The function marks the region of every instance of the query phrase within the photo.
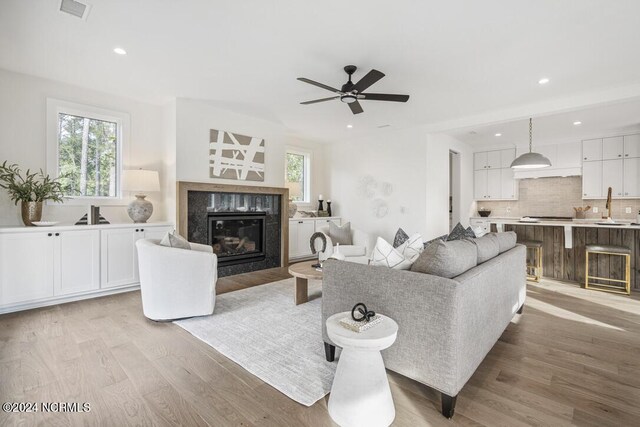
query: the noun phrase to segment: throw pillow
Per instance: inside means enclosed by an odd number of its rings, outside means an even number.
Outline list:
[[[188,241],[179,235],[174,233],[167,232],[159,244],[162,246],[190,250],[191,247]]]
[[[408,270],[411,266],[412,263],[404,257],[402,253],[400,252],[390,244],[380,237],[378,237],[371,258],[371,265],[388,267],[393,269]]]
[[[483,236],[487,234],[487,233],[484,228],[480,226],[475,226],[477,227],[472,227],[472,231],[473,231],[476,238],[482,237]]]
[[[412,263],[417,259],[422,252],[424,248],[421,235],[418,232],[410,237],[402,244],[395,249],[398,251],[408,260]]]
[[[458,240],[466,238],[473,238],[476,236],[470,226],[466,229],[458,222],[446,239],[447,241]]]
[[[476,245],[477,251],[477,264],[483,263],[493,258],[499,254],[499,247],[498,238],[494,235],[488,234],[482,237],[473,239],[467,239],[471,242]]]
[[[517,237],[516,233],[512,231],[506,232],[490,233],[496,237],[499,244],[499,252],[502,253],[512,248],[516,245]]]
[[[445,234],[443,235],[428,241],[424,243],[424,248],[425,248],[432,243],[438,241],[447,241],[448,234]]]
[[[330,222],[329,227],[329,235],[332,241],[333,245],[339,244],[342,245],[352,245],[351,227],[349,222],[341,226],[336,225],[334,222]]]
[[[411,267],[411,271],[435,275],[447,278],[453,278],[463,273],[477,265],[477,250],[474,244],[466,240],[455,240],[453,241],[435,241],[426,248]]]
[[[396,233],[394,238],[393,247],[397,248],[404,243],[410,238],[402,228],[399,228]]]

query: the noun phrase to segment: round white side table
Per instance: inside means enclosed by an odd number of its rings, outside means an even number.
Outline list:
[[[339,324],[339,320],[345,317],[350,317],[351,312],[342,312],[329,317],[326,322],[328,336],[335,345],[342,348],[329,399],[328,407],[329,413],[333,420],[342,427],[388,427],[395,419],[395,409],[382,357],[380,351],[391,346],[397,338],[398,324],[392,319],[383,315],[380,323],[363,332],[358,333],[348,330]]]

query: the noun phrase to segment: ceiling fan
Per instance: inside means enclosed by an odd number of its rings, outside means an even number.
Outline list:
[[[409,95],[369,93],[362,93],[386,75],[378,70],[373,69],[355,84],[352,82],[351,77],[358,67],[352,65],[346,65],[343,70],[348,74],[348,82],[341,86],[341,90],[336,89],[327,85],[302,77],[298,78],[300,81],[317,86],[337,94],[336,96],[308,101],[300,103],[306,105],[338,99],[349,106],[353,114],[358,114],[364,112],[358,100],[405,102],[409,99]]]

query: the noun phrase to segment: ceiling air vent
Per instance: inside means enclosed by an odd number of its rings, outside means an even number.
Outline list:
[[[90,5],[86,4],[73,0],[61,0],[60,11],[77,17],[86,20],[90,9]]]

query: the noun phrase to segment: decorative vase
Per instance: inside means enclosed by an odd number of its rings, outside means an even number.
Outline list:
[[[21,201],[21,212],[23,223],[27,226],[33,226],[33,222],[41,221],[42,215],[43,202]]]
[[[288,212],[289,218],[293,218],[295,215],[298,209],[297,204],[294,203],[292,199],[289,199],[288,210]]]
[[[127,213],[134,223],[145,223],[151,216],[153,212],[153,206],[151,202],[145,200],[146,195],[135,195],[136,199],[130,202],[127,209]]]
[[[331,200],[327,200],[327,212],[329,217],[333,216],[332,215]]]
[[[323,211],[324,209],[323,205],[323,201],[324,200],[320,199],[318,201],[318,212]]]

